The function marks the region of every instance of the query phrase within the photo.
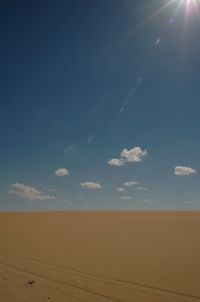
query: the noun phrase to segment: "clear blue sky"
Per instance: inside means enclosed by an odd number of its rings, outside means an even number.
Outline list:
[[[185,0],[177,10],[181,0],[177,0],[163,10],[159,10],[171,1],[157,0],[105,0],[100,1],[86,0],[53,1],[49,0],[19,1],[1,2],[0,17],[1,46],[0,133],[1,142],[0,153],[0,211],[29,210],[84,210],[111,209],[115,210],[170,209],[200,209],[199,161],[200,147],[199,133],[200,125],[200,16],[192,2],[187,9]]]

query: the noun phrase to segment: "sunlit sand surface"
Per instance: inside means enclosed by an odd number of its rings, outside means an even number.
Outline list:
[[[0,213],[0,301],[5,302],[41,302],[45,301],[94,302],[106,301],[131,302],[194,302],[200,301],[200,212],[74,212],[64,213],[51,212],[47,213]]]

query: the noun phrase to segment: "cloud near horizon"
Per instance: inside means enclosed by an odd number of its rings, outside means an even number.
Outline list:
[[[80,186],[83,188],[90,189],[91,190],[98,189],[102,188],[101,184],[93,182],[82,182],[84,183],[80,183]]]
[[[137,187],[137,189],[141,191],[144,191],[149,190],[145,187]]]
[[[136,185],[140,183],[137,181],[128,181],[130,182],[125,182],[123,185],[127,187],[135,186]]]
[[[149,199],[145,198],[141,200],[143,201],[141,202],[147,203],[151,202]]]
[[[175,175],[182,176],[186,176],[191,175],[196,173],[198,172],[190,167],[180,166],[176,166],[174,172]]]
[[[142,150],[142,148],[140,147],[133,147],[133,148],[129,150],[126,148],[123,149],[120,155],[120,158],[115,158],[111,159],[106,163],[111,166],[122,166],[126,164],[127,163],[141,162],[144,156],[146,156],[148,153],[146,149]]]
[[[130,200],[132,198],[129,196],[121,196],[121,199],[126,200]]]
[[[116,189],[118,190],[116,191],[120,192],[124,192],[125,190],[125,189],[120,187]]]
[[[55,199],[55,196],[51,195],[43,195],[41,191],[38,190],[31,186],[26,185],[22,183],[18,183],[18,182],[16,183],[11,185],[9,193],[15,194],[24,198],[26,198],[32,200],[51,200]]]
[[[69,170],[65,168],[60,168],[56,170],[55,173],[56,176],[61,177],[68,176],[69,174]]]

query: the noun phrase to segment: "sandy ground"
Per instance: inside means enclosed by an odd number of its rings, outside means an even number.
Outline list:
[[[126,302],[194,302],[200,301],[200,212],[72,212],[64,213],[51,212],[47,213],[0,213],[0,301],[5,302],[36,302],[51,301],[60,302],[64,301],[107,302],[111,301]]]

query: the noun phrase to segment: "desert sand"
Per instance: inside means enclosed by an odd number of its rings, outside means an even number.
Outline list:
[[[105,302],[111,301],[126,302],[190,302],[200,301],[200,212],[45,212],[30,213],[0,213],[0,302],[35,302],[51,301],[60,302],[64,301]]]

